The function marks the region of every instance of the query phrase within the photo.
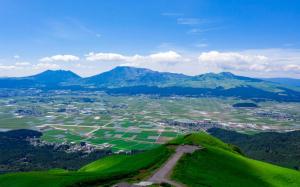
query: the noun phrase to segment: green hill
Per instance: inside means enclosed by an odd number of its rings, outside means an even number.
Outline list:
[[[89,164],[83,167],[79,170],[74,172],[58,169],[45,172],[33,172],[19,173],[0,175],[0,186],[18,187],[21,186],[33,186],[37,187],[42,186],[50,187],[69,186],[84,186],[100,184],[112,184],[117,181],[121,180],[136,181],[142,180],[151,175],[151,173],[165,162],[173,152],[176,145],[184,144],[201,145],[202,149],[197,151],[192,154],[185,154],[177,164],[171,176],[172,180],[175,180],[188,186],[280,186],[300,186],[300,172],[247,158],[241,154],[239,148],[227,144],[205,133],[198,133],[180,137],[168,143],[157,148],[134,155],[117,155],[104,158]]]
[[[207,186],[245,187],[262,186],[284,186],[295,187],[300,185],[300,172],[266,163],[248,158],[239,153],[239,149],[224,143],[217,139],[209,135],[203,133],[195,134],[188,136],[180,141],[174,143],[183,143],[200,145],[206,148],[191,155],[185,155],[177,164],[173,172],[172,177],[175,180],[192,187]]]
[[[69,185],[78,186],[87,186],[91,184],[105,184],[114,182],[115,180],[135,177],[133,178],[139,179],[139,177],[142,177],[152,170],[158,167],[169,157],[172,152],[172,149],[170,149],[165,146],[161,146],[152,150],[142,153],[130,156],[126,155],[117,155],[104,158],[87,165],[81,169],[77,171],[68,171],[59,169],[55,170],[51,170],[46,172],[29,172],[0,175],[0,186],[7,187],[52,187],[71,186]]]
[[[227,143],[233,144],[238,146],[242,151],[246,155],[251,158],[278,165],[299,170],[300,166],[300,131],[280,132],[262,132],[255,134],[248,134],[217,128],[212,128],[207,131],[213,136],[218,138]]]

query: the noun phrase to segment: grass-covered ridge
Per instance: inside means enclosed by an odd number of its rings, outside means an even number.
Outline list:
[[[112,182],[119,179],[132,178],[138,179],[143,177],[148,174],[149,170],[152,170],[159,166],[169,157],[172,152],[173,151],[165,146],[161,146],[159,147],[139,154],[128,156],[130,155],[119,155],[107,157],[91,163],[85,166],[77,171],[70,171],[58,169],[45,172],[29,172],[8,174],[4,175],[0,175],[0,186],[15,187],[33,187],[31,186],[40,187],[51,187],[74,186],[84,186],[90,184],[104,184]]]
[[[234,187],[247,186],[251,187],[256,186],[300,186],[300,172],[266,163],[250,159],[240,154],[238,149],[219,140],[205,133],[194,134],[189,135],[173,141],[170,143],[181,144],[179,143],[199,145],[205,148],[192,154],[185,155],[179,162],[175,168],[172,175],[173,179],[192,187],[207,186],[230,186]]]
[[[239,149],[234,146],[227,144],[216,138],[206,133],[202,132],[179,137],[171,141],[166,145],[135,155],[117,155],[106,157],[91,163],[83,167],[77,171],[69,171],[61,169],[56,169],[45,172],[29,172],[0,175],[0,186],[15,187],[29,187],[33,186],[40,187],[86,186],[90,185],[107,184],[111,185],[119,180],[123,181],[127,180],[132,181],[136,181],[145,180],[153,171],[159,167],[167,160],[174,150],[172,147],[183,144],[199,145],[203,148],[191,154],[185,154],[177,164],[171,175],[171,179],[192,187],[207,186],[224,186],[229,187],[252,186],[268,186],[272,187],[289,186],[300,186],[300,172],[247,158],[240,153]]]

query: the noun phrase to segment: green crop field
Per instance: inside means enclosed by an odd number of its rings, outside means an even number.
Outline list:
[[[114,96],[108,95],[102,92],[71,92],[57,93],[49,93],[45,95],[0,98],[0,130],[17,129],[30,129],[39,130],[43,132],[42,140],[50,142],[73,142],[78,143],[82,141],[96,145],[107,143],[116,151],[122,150],[143,149],[150,147],[154,144],[161,144],[179,135],[193,131],[194,130],[186,127],[171,126],[167,121],[193,122],[204,120],[216,122],[230,128],[233,128],[239,131],[250,133],[268,130],[284,131],[291,129],[300,129],[299,123],[300,119],[300,103],[295,103],[263,102],[257,103],[258,108],[250,109],[235,108],[231,106],[238,102],[252,102],[235,98],[218,98],[166,97],[140,96]],[[91,102],[85,102],[86,98],[90,98]],[[123,142],[127,141],[128,145]]]

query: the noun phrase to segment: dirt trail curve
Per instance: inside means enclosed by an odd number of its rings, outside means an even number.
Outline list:
[[[178,187],[182,187],[185,185],[176,182],[169,179],[169,176],[171,172],[181,157],[186,153],[192,153],[197,150],[201,149],[202,148],[198,146],[186,145],[180,145],[176,148],[176,152],[166,161],[164,165],[155,172],[147,181],[143,181],[137,184],[131,184],[124,182],[119,183],[113,186],[116,187],[135,187],[148,186],[155,183],[158,184],[163,183],[163,182],[171,184],[173,186]]]
[[[200,148],[199,146],[185,145],[181,145],[177,147],[176,151],[162,167],[157,171],[156,172],[152,177],[148,179],[148,181],[154,183],[159,183],[157,184],[164,182],[168,183],[176,187],[182,187],[183,185],[169,179],[169,175],[176,164],[182,156],[186,153],[192,153]]]

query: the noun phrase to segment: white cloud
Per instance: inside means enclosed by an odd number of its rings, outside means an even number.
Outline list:
[[[33,68],[38,69],[58,69],[61,67],[59,65],[51,63],[39,63],[33,66],[35,67]]]
[[[226,52],[210,51],[208,52],[204,52],[199,55],[198,60],[200,63],[218,71],[244,71],[242,72],[249,71],[260,71],[260,72],[264,71],[266,72],[271,71],[269,63],[269,59],[267,56],[255,54],[249,54],[242,52]]]
[[[0,63],[0,70],[9,70],[16,69],[16,66],[10,65],[1,65]]]
[[[65,62],[76,61],[80,60],[80,58],[76,56],[72,55],[53,55],[55,56],[45,57],[42,58],[38,61],[45,62],[51,62],[60,61]]]
[[[236,52],[225,52],[212,51],[208,52],[202,52],[198,58],[200,61],[217,62],[247,62],[249,63],[259,61],[266,61],[268,58],[266,56],[260,55],[251,55],[243,54]]]
[[[172,51],[169,51],[165,52],[161,52],[155,53],[148,55],[144,55],[146,56],[135,54],[137,55],[128,56],[120,54],[114,53],[94,53],[92,52],[86,55],[86,60],[89,61],[105,61],[124,62],[135,63],[139,63],[144,62],[142,63],[153,62],[173,62],[181,60],[182,56],[176,52]]]
[[[289,64],[283,67],[284,72],[285,71],[289,71],[293,72],[300,73],[300,65],[296,64]]]
[[[248,76],[261,77],[292,77],[296,76],[300,78],[299,76],[300,72],[300,50],[294,49],[252,49],[250,50],[227,52],[212,51],[206,52],[201,53],[198,57],[198,62],[203,66],[205,66],[212,71],[230,71],[239,74]]]
[[[248,76],[259,77],[286,76],[284,77],[298,76],[300,73],[300,50],[272,49],[250,49],[252,50],[222,52],[218,51],[209,51],[200,53],[183,52],[179,53],[175,51],[169,51],[153,53],[148,55],[142,55],[138,54],[134,55],[125,55],[117,53],[89,53],[86,57],[86,61],[105,61],[111,63],[105,63],[105,65],[117,66],[131,66],[148,68],[160,71],[167,71],[179,73],[183,73],[193,75],[209,72],[216,72],[229,71],[238,74]],[[200,45],[197,47],[204,47],[207,45]],[[97,65],[89,64],[94,67]]]
[[[158,62],[165,61],[178,61],[182,56],[179,54],[173,51],[169,51],[165,52],[155,53],[148,56],[148,57],[154,61],[160,61]]]
[[[25,62],[16,62],[15,65],[18,66],[28,66],[32,64],[29,62],[23,61]]]
[[[261,64],[253,64],[249,66],[249,70],[254,71],[264,71],[268,72],[271,71],[270,67],[269,69],[267,65]]]
[[[163,71],[181,73],[192,75],[202,74],[208,72],[214,72],[229,71],[236,74],[255,77],[289,77],[300,78],[300,50],[296,49],[255,49],[235,51],[215,51],[197,52],[180,50],[180,53],[177,51],[161,49],[161,51],[144,55],[140,54],[131,55],[127,55],[113,52],[109,53],[99,52],[101,53],[90,53],[86,55],[84,59],[80,59],[75,63],[58,63],[61,58],[50,56],[46,61],[38,62],[32,61],[31,64],[28,62],[14,59],[10,63],[6,60],[2,60],[0,66],[0,76],[21,75],[29,75],[48,69],[68,69],[85,76],[94,75],[113,68],[117,66],[131,66],[147,68],[159,71]],[[200,45],[197,47],[205,47],[205,45]],[[101,64],[94,62],[107,62]]]
[[[123,55],[115,53],[96,53],[92,52],[86,55],[86,60],[91,61],[126,61],[126,59],[129,58]]]
[[[194,28],[187,31],[187,34],[202,34],[206,32],[218,30],[222,29],[222,27],[211,27],[207,28],[200,28],[202,29],[198,28]]]
[[[206,21],[202,19],[196,18],[178,18],[177,20],[177,24],[188,25],[197,25],[203,23],[207,22]]]

